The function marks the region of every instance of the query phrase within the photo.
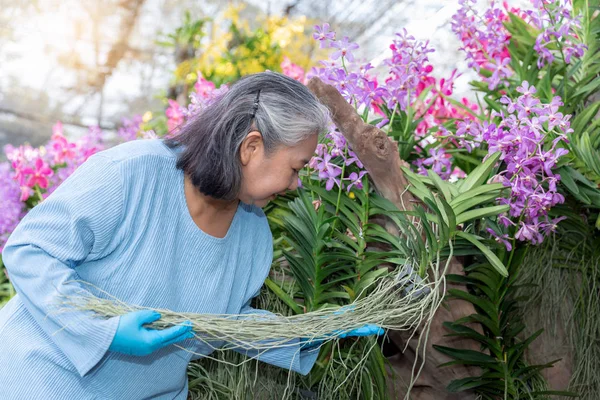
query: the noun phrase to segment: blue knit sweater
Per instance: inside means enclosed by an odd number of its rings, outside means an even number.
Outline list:
[[[257,295],[269,271],[272,258],[272,237],[265,215],[259,208],[241,203],[225,238],[212,237],[198,228],[188,211],[184,194],[184,174],[176,166],[176,154],[159,139],[132,141],[96,154],[81,166],[48,198],[29,212],[12,234],[1,256],[18,294],[0,311],[0,399],[185,399],[187,395],[186,366],[192,358],[192,354],[171,345],[145,357],[130,356],[108,351],[118,325],[118,317],[107,319],[94,318],[89,312],[54,312],[58,294],[73,295],[85,287],[78,283],[63,283],[75,280],[87,281],[128,303],[183,312],[231,314],[257,312],[248,306],[252,298]],[[297,345],[269,350],[260,356],[260,360],[305,374],[312,368],[318,352],[302,350]],[[180,344],[206,356],[212,349],[195,341],[187,340]]]

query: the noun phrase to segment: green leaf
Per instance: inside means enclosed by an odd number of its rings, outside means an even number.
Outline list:
[[[456,230],[457,226],[457,222],[455,214],[450,205],[442,198],[436,196],[436,202],[438,206],[448,222],[448,232],[446,237],[440,237],[439,239],[442,243],[446,243],[453,235]]]
[[[549,65],[544,71],[544,76],[537,86],[535,85],[540,93],[546,101],[550,101],[552,98],[552,73],[548,70],[552,67]],[[533,48],[530,50],[534,50]]]
[[[544,369],[553,367],[553,365],[561,359],[557,359],[547,363],[539,365],[535,365],[522,367],[514,370],[513,375],[518,377],[521,379],[527,379],[528,377],[533,375]]]
[[[467,200],[462,202],[454,208],[455,215],[459,215],[471,209],[476,206],[482,205],[483,204],[496,203],[495,199],[496,200],[499,196],[499,192],[494,192],[487,194],[473,197]]]
[[[494,303],[496,302],[499,295],[496,290],[492,287],[488,286],[479,280],[474,279],[469,276],[466,284],[469,285],[470,289],[478,289],[478,295],[480,298],[482,293],[485,297]],[[495,271],[493,272],[498,275]],[[471,272],[468,274],[471,275]]]
[[[478,166],[481,164],[481,160],[475,157],[470,156],[462,153],[460,152],[452,152],[452,156],[457,159],[467,162],[473,165]]]
[[[463,379],[452,380],[447,387],[448,392],[455,393],[476,388],[485,385],[489,383],[490,381],[474,377],[461,378]]]
[[[576,116],[571,126],[574,130],[576,134],[580,134],[584,132],[591,119],[596,116],[596,115],[600,109],[600,101],[598,101],[586,107],[584,111]]]
[[[432,193],[428,191],[425,192],[421,190],[412,185],[408,187],[409,192],[410,192],[423,202],[427,199],[428,199],[432,200],[433,198]]]
[[[488,271],[493,272],[494,276],[490,276],[491,274],[487,274],[481,271],[484,268],[479,268],[475,271],[469,273],[469,278],[477,280],[481,282],[490,288],[494,290],[498,290],[503,281],[500,279],[493,279],[498,276],[495,271],[491,269]]]
[[[520,361],[523,354],[529,346],[543,331],[543,329],[540,329],[530,336],[524,341],[518,344],[509,350],[510,355],[509,356],[510,359],[509,363],[509,367],[511,370],[515,368],[516,363]]]
[[[429,223],[425,223],[422,225],[425,232],[426,236],[427,243],[430,248],[432,252],[436,252],[438,249],[438,244],[437,237]],[[427,221],[428,219],[427,214],[426,216],[424,209],[420,206],[415,207],[415,212],[419,219],[423,221]]]
[[[593,79],[592,81],[575,92],[572,96],[575,97],[581,94],[588,93],[593,93],[597,91],[600,87],[600,79]]]
[[[458,289],[449,289],[448,292],[451,295],[455,297],[469,302],[473,304],[481,309],[489,316],[492,321],[497,321],[499,317],[499,312],[490,301],[482,297],[481,298],[468,293]]]
[[[583,184],[583,185],[595,190],[596,189],[596,185],[575,169],[567,165],[561,168],[562,169],[566,169],[574,180],[578,182]]]
[[[452,185],[448,183],[443,181],[438,174],[433,171],[434,170],[429,170],[428,175],[431,179],[436,188],[438,189],[440,193],[442,193],[447,202],[450,202],[452,199],[452,197],[449,186]]]
[[[468,211],[461,214],[457,216],[456,220],[457,224],[461,224],[467,221],[475,219],[479,219],[485,217],[492,216],[496,216],[502,213],[507,211],[511,207],[508,205],[500,205],[498,206],[486,207]]]
[[[416,174],[406,167],[401,167],[402,170],[411,184],[417,188],[419,190],[425,193],[429,193],[429,190],[423,182],[424,177],[421,176]]]
[[[561,182],[565,185],[570,192],[575,195],[579,194],[579,189],[573,178],[571,176],[568,169],[564,167],[558,170],[559,173],[561,178]]]
[[[454,322],[457,324],[463,324],[478,323],[489,330],[495,336],[500,336],[503,334],[498,329],[498,324],[487,317],[481,314],[473,314],[466,317],[461,318]]]
[[[335,291],[327,291],[320,295],[319,299],[321,303],[322,302],[331,299],[335,299],[337,298],[347,300],[351,298],[347,292]]]
[[[494,364],[498,361],[496,359],[486,354],[477,351],[462,349],[456,349],[438,345],[432,345],[436,350],[454,359],[459,361],[463,361],[474,362],[482,364]]]
[[[495,111],[500,113],[502,110],[502,109],[501,105],[497,102],[493,100],[487,96],[485,96],[484,99],[488,106]]]
[[[476,114],[473,110],[466,106],[461,102],[449,97],[445,96],[443,96],[445,100],[449,101],[450,103],[468,113],[475,117],[481,121],[485,119],[482,115]]]
[[[480,186],[466,191],[453,199],[453,201],[449,203],[453,207],[457,206],[463,202],[467,201],[477,196],[493,192],[499,192],[507,187],[500,183],[493,183]]]
[[[383,268],[371,271],[361,277],[357,282],[354,288],[355,293],[361,293],[364,289],[368,288],[377,280],[388,273],[387,269]]]
[[[456,235],[465,239],[470,242],[478,248],[484,255],[490,263],[502,276],[506,277],[508,276],[508,272],[506,268],[496,255],[489,249],[478,240],[480,238],[474,235],[464,232],[460,231],[456,233]]]
[[[416,104],[420,104],[426,97],[431,91],[433,89],[433,85],[426,87],[420,94],[417,99]],[[426,111],[429,108],[425,108]]]
[[[449,219],[447,214],[441,210],[436,201],[437,197],[435,200],[425,199],[426,205],[435,213],[435,217],[437,217],[437,223],[440,229],[439,234],[439,238],[440,242],[444,243],[448,240],[450,236],[449,227]]]
[[[581,154],[585,161],[587,167],[591,169],[596,175],[600,175],[600,153],[592,147],[588,133],[584,132],[581,136],[580,146],[581,145],[583,150]]]
[[[470,173],[467,177],[462,183],[459,188],[460,193],[464,193],[475,187],[481,186],[488,178],[497,161],[498,161],[501,155],[501,152],[496,152],[488,157],[488,159],[478,167]]]
[[[455,335],[463,337],[467,337],[471,339],[475,340],[485,345],[489,348],[497,347],[493,340],[471,328],[460,324],[452,323],[448,322],[444,322],[443,326],[456,333],[445,335],[448,336],[453,336]],[[499,348],[495,350],[500,350]]]
[[[269,278],[266,278],[265,285],[275,294],[287,305],[297,314],[302,314],[303,312],[301,306],[297,304],[295,300],[290,296],[278,285],[273,281]]]

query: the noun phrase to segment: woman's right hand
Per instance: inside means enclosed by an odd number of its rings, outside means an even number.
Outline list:
[[[142,310],[119,316],[119,322],[116,333],[110,346],[109,350],[118,352],[129,355],[142,356],[148,355],[157,350],[183,340],[193,338],[192,326],[189,321],[181,325],[175,326],[162,330],[150,329],[143,326],[158,320],[161,316],[158,312],[150,310]]]

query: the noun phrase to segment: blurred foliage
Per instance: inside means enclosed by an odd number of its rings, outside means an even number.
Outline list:
[[[291,61],[304,69],[310,68],[318,58],[323,58],[316,42],[312,39],[308,28],[309,22],[305,16],[294,18],[275,16],[258,16],[254,27],[242,15],[245,5],[231,5],[224,12],[213,19],[203,17],[195,19],[187,12],[182,26],[156,43],[164,46],[175,47],[177,64],[174,74],[174,84],[190,87],[197,81],[197,71],[218,86],[236,80],[242,76],[267,70],[280,71],[284,57],[288,57]]]

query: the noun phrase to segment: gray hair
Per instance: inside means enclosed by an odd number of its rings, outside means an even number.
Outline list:
[[[303,84],[282,74],[273,72],[264,72],[243,77],[232,85],[229,90],[222,95],[181,128],[177,136],[164,142],[171,148],[182,148],[176,166],[190,176],[193,184],[204,194],[220,199],[231,200],[236,198],[240,189],[242,178],[239,150],[242,143],[252,129],[261,132],[267,156],[281,146],[289,147],[297,144],[314,134],[321,134],[327,130],[328,120],[328,111]]]

